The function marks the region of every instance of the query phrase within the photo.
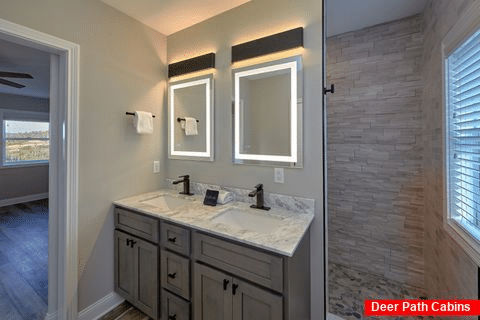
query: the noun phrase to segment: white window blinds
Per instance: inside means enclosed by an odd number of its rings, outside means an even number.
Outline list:
[[[446,58],[446,99],[447,125],[446,140],[447,164],[447,194],[450,217],[468,230],[480,230],[480,32],[476,32]],[[477,232],[469,232],[478,239]]]

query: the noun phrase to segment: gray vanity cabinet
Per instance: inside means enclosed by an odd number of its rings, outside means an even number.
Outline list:
[[[137,214],[133,212],[119,208],[115,208],[115,223],[116,229],[114,234],[115,244],[114,250],[115,258],[114,264],[115,284],[115,291],[123,297],[152,318],[156,320],[159,316],[159,298],[159,250],[158,245],[148,241],[158,242],[158,221],[149,217]]]
[[[247,283],[235,277],[230,276],[225,273],[201,264],[196,263],[194,267],[194,320],[279,320],[283,319],[283,297],[256,286]]]
[[[198,230],[133,211],[115,207],[115,291],[153,319],[160,320],[160,306],[163,320],[310,320],[310,284],[309,235],[307,231],[292,257],[279,254]]]
[[[158,300],[159,296],[158,277],[158,246],[120,231],[115,230],[115,290],[123,297],[152,318],[157,320],[158,314]]]

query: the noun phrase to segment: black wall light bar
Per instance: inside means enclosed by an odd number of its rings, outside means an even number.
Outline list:
[[[294,29],[269,36],[233,46],[232,47],[232,63],[264,55],[287,50],[299,47],[303,47],[303,27],[299,27]]]
[[[193,58],[168,65],[168,77],[170,78],[176,76],[207,69],[211,68],[215,68],[215,53],[210,53],[205,55],[204,55]]]

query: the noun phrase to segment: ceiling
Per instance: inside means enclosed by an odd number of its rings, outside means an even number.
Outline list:
[[[428,0],[326,0],[327,37],[351,31],[357,30],[383,23],[403,18],[422,12],[427,4]]]
[[[117,0],[100,0],[127,14],[157,30],[163,34],[168,35],[197,23],[225,11],[253,0]],[[327,30],[328,36],[361,29],[378,24],[399,19],[421,12],[429,0],[326,0]],[[0,71],[23,72],[32,74],[35,79],[7,79],[26,85],[26,87],[21,89],[0,85],[0,93],[6,93],[45,98],[49,97],[49,82],[50,58],[48,53],[9,42],[0,39]]]
[[[4,78],[4,79],[25,85],[27,87],[21,88],[15,88],[4,85],[0,85],[0,93],[4,93],[45,98],[49,98],[50,68],[50,54],[39,50],[12,43],[4,40],[0,40],[0,71],[17,72],[28,73],[32,75],[33,79]],[[2,107],[0,101],[0,108]]]
[[[181,30],[241,5],[252,0],[134,0],[101,0],[101,1],[134,18],[167,36]]]

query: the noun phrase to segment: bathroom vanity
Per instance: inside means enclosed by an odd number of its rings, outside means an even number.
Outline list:
[[[249,208],[247,203],[235,202],[215,207],[203,206],[201,196],[183,196],[172,190],[162,190],[155,192],[115,201],[115,289],[117,293],[154,319],[173,320],[215,320],[219,319],[266,320],[310,320],[310,292],[309,227],[314,215],[274,208],[268,211]]]

